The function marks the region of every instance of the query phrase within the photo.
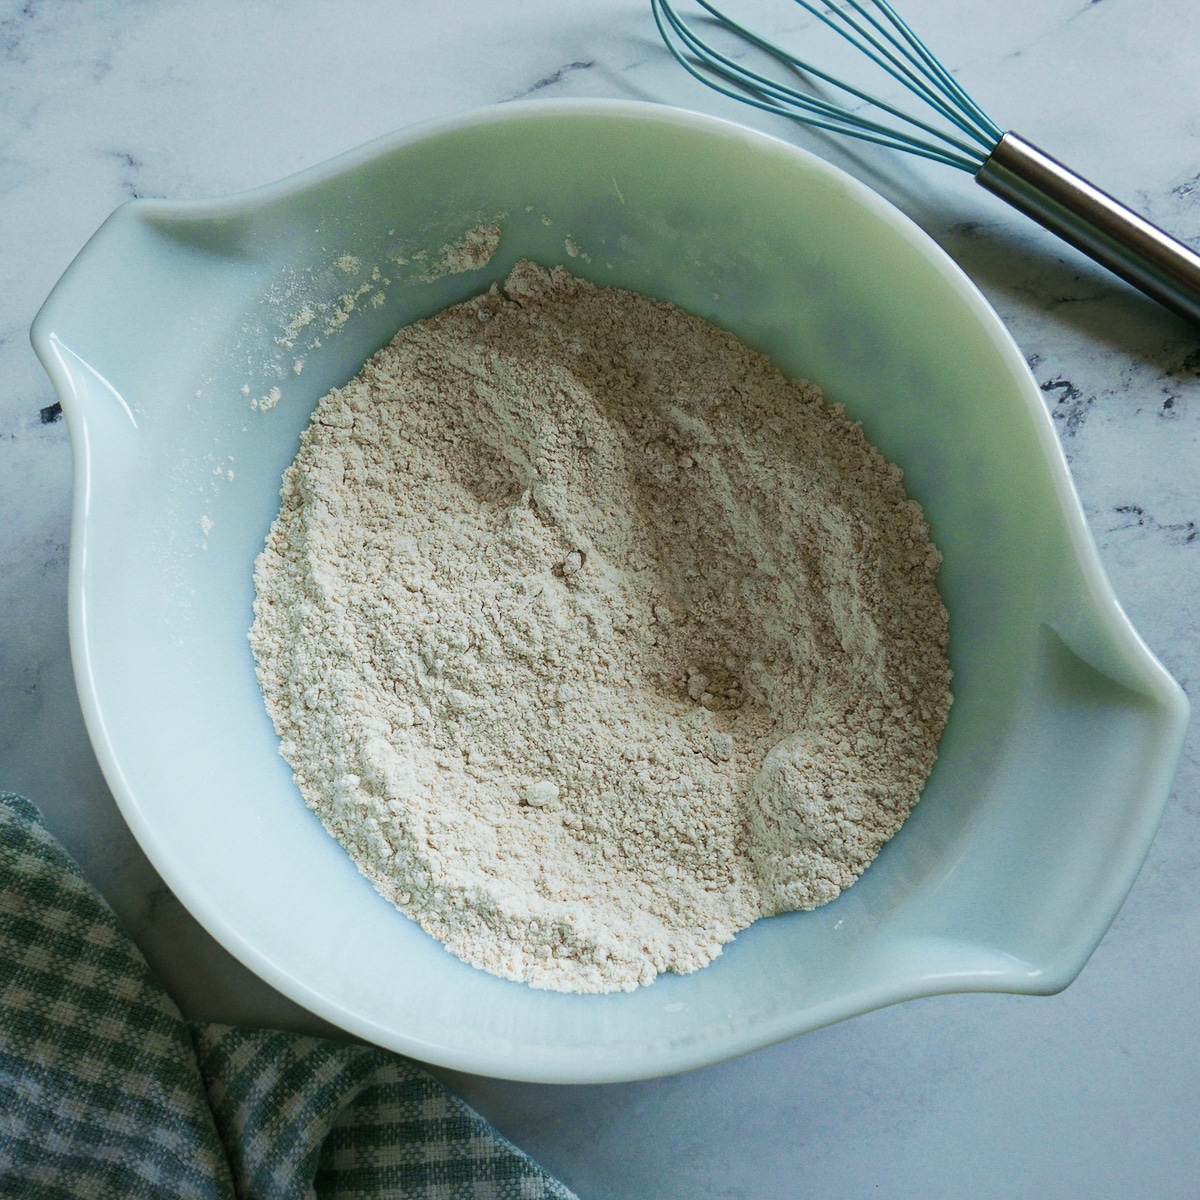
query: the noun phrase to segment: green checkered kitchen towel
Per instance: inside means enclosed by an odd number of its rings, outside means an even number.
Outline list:
[[[349,1042],[210,1024],[187,1025],[113,914],[43,824],[35,807],[22,797],[0,792],[0,1196],[47,1200],[301,1200],[305,1198],[421,1198],[425,1200],[572,1200],[574,1196],[492,1128],[486,1121],[414,1064],[386,1051]]]

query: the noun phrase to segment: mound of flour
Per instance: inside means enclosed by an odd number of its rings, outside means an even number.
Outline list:
[[[257,564],[253,647],[268,708],[303,797],[378,890],[465,961],[540,988],[593,992],[634,989],[664,971],[690,972],[709,963],[738,931],[762,915],[826,904],[860,875],[913,808],[932,765],[950,702],[946,614],[934,584],[940,557],[900,475],[811,384],[791,382],[729,334],[660,302],[522,262],[504,286],[403,330],[353,381],[322,399],[283,483],[281,509]]]

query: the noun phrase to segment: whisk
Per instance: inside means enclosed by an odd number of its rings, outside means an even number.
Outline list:
[[[705,40],[669,0],[650,0],[658,30],[672,55],[697,79],[727,96],[814,127],[917,155],[973,174],[977,182],[1167,307],[1200,324],[1200,254],[1123,205],[1014,132],[1003,132],[974,101],[885,0],[792,0],[840,36],[917,97],[929,109],[928,120],[913,115],[828,72],[740,24],[706,0],[695,0],[710,20],[775,61],[795,83],[816,80],[839,90],[854,108],[755,70]]]

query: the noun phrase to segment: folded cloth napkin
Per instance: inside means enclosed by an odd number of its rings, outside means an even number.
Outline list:
[[[113,914],[24,798],[0,791],[0,1196],[48,1200],[302,1200],[313,1198],[418,1198],[428,1200],[575,1200],[571,1193],[413,1062],[357,1043],[212,1024],[187,1024]]]

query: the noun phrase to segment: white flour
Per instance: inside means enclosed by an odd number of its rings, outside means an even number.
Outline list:
[[[934,585],[940,558],[899,475],[812,385],[785,381],[766,360],[708,323],[646,298],[522,263],[497,290],[404,330],[351,382],[323,399],[284,480],[281,510],[257,564],[253,645],[266,702],[304,798],[379,891],[470,964],[537,987],[590,992],[634,989],[664,971],[693,972],[758,916],[824,904],[856,880],[911,810],[930,770],[949,706],[946,614]]]

